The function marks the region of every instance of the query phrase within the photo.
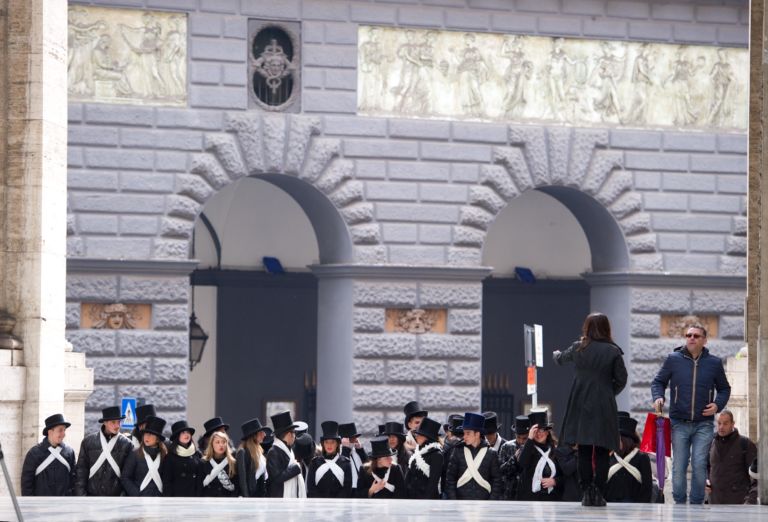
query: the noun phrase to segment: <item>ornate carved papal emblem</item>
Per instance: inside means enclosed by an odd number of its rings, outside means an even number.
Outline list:
[[[151,309],[151,305],[145,304],[101,303],[83,303],[81,307],[81,328],[106,329],[118,330],[121,329],[146,329],[150,327]]]
[[[272,111],[283,111],[289,108],[298,110],[297,102],[299,90],[300,64],[299,57],[300,47],[297,28],[288,23],[262,22],[252,20],[249,32],[250,36],[249,80],[251,104]]]
[[[387,309],[385,331],[393,333],[409,333],[413,334],[436,333],[445,333],[446,329],[446,321],[447,311],[444,309],[426,309],[416,308],[414,309]]]
[[[708,337],[715,338],[718,336],[718,316],[714,315],[661,315],[661,335],[665,337],[676,338],[682,338],[690,326],[695,324],[699,324],[706,328]]]

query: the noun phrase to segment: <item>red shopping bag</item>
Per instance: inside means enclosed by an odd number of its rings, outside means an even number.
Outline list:
[[[669,418],[655,413],[648,413],[640,446],[640,451],[648,453],[657,453],[657,446],[661,446],[662,454],[667,457],[671,457],[671,423]],[[661,444],[656,443],[659,440],[664,442]],[[662,433],[658,433],[660,429]]]

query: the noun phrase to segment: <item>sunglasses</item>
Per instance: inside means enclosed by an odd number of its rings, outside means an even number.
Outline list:
[[[697,339],[703,337],[701,334],[687,333],[685,335],[686,338],[692,338]]]

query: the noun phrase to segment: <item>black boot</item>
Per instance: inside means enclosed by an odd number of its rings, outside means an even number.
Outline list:
[[[593,506],[598,507],[605,507],[607,503],[606,502],[602,492],[597,486],[593,485],[592,488],[592,492]]]
[[[594,506],[592,487],[591,486],[582,487],[583,492],[583,496],[581,504],[583,506],[590,507]]]

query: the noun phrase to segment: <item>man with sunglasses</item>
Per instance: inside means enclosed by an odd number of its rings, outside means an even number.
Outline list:
[[[666,388],[670,388],[670,399],[669,414],[672,426],[673,497],[676,504],[685,504],[688,496],[686,475],[690,459],[692,472],[689,504],[702,504],[704,500],[708,457],[710,445],[714,435],[714,415],[724,409],[730,396],[730,388],[721,359],[710,354],[706,347],[707,330],[698,324],[687,327],[685,335],[685,345],[678,347],[669,355],[651,384],[654,406],[658,411],[664,405]]]

